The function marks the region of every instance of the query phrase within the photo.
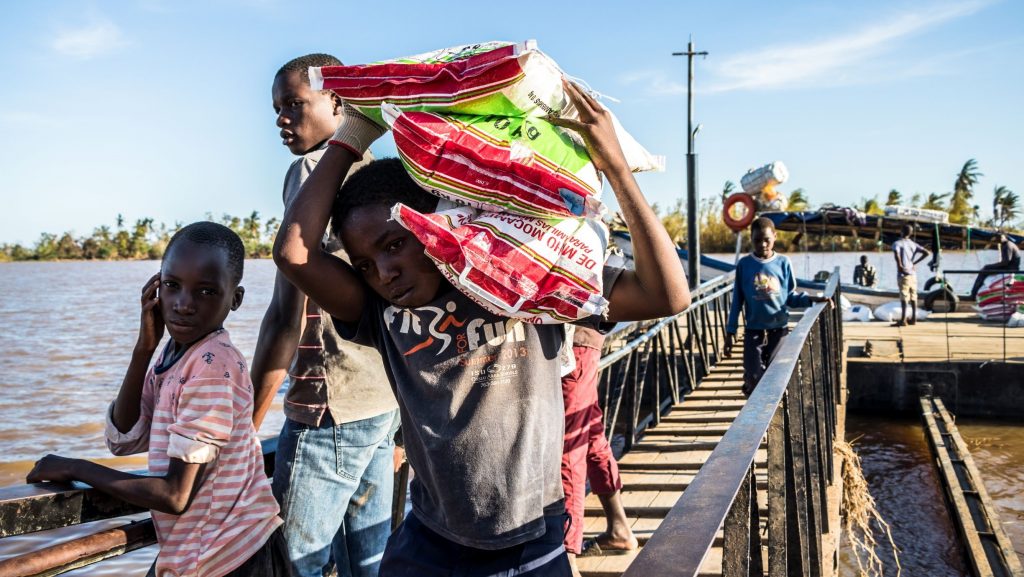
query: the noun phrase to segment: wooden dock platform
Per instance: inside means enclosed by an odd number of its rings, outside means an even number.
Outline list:
[[[842,325],[848,352],[851,359],[868,358],[877,361],[906,362],[963,361],[977,361],[996,360],[1010,362],[1024,362],[1024,328],[1008,328],[1002,323],[995,321],[984,321],[976,313],[936,313],[912,326],[894,327],[889,323],[877,322],[847,322]]]
[[[700,469],[744,404],[746,398],[742,394],[742,347],[737,345],[733,358],[721,361],[702,382],[698,389],[688,394],[665,415],[658,426],[648,430],[641,441],[618,462],[623,482],[622,499],[628,517],[642,548]],[[577,558],[578,566],[585,577],[619,577],[639,554],[639,549],[633,553]],[[593,538],[606,529],[605,517],[597,495],[591,494],[586,498],[584,538]],[[722,574],[721,532],[700,573],[709,576]],[[757,482],[763,489],[767,482],[767,457],[763,447],[755,461]],[[762,527],[767,519],[767,502],[760,502]]]

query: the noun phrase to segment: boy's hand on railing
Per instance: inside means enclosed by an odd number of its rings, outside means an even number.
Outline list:
[[[578,120],[553,116],[546,117],[549,123],[576,131],[583,137],[589,154],[596,168],[604,173],[616,170],[630,171],[617,136],[611,114],[595,99],[575,84],[563,78],[565,92],[578,112]]]
[[[65,458],[57,455],[49,454],[36,462],[33,468],[28,474],[26,478],[26,483],[36,483],[49,481],[54,482],[69,482],[75,480],[72,472],[74,459]]]
[[[397,446],[394,448],[393,459],[394,472],[397,473],[401,470],[402,465],[406,462],[406,457],[405,452],[403,447]]]
[[[724,345],[723,350],[723,357],[729,359],[732,355],[733,345],[735,338],[735,334],[731,333],[726,333]]]
[[[834,301],[829,297],[821,295],[809,295],[809,300],[813,303],[820,303],[827,302],[830,308],[834,306]]]
[[[136,347],[139,350],[151,353],[156,350],[163,335],[165,329],[159,306],[158,290],[160,285],[160,272],[151,277],[143,287],[141,299],[141,318],[139,335]]]

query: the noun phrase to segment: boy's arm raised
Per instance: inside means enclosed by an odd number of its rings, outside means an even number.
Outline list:
[[[357,322],[362,312],[366,297],[362,283],[353,270],[342,260],[321,250],[320,243],[328,223],[336,194],[353,163],[361,157],[371,142],[383,134],[383,130],[371,121],[346,105],[346,114],[323,156],[287,209],[273,249],[274,260],[280,271],[301,291],[334,317],[344,322]]]
[[[627,164],[616,135],[610,113],[593,98],[568,81],[564,81],[565,90],[579,112],[579,121],[557,117],[548,119],[554,124],[575,130],[583,136],[595,166],[605,174],[615,194],[631,235],[636,271],[623,271],[610,292],[609,321],[625,321],[651,319],[675,314],[687,308],[691,301],[687,281],[674,246],[664,227],[643,196]]]
[[[160,282],[160,272],[149,278],[143,288],[141,300],[142,306],[139,336],[133,352],[131,360],[111,412],[111,419],[115,427],[122,433],[128,433],[140,419],[142,394],[146,374],[153,355],[163,335],[164,327],[159,307],[158,290]]]

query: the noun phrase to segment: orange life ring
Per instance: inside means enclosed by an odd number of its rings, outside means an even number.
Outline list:
[[[754,199],[747,193],[740,192],[730,195],[725,201],[722,214],[724,223],[734,232],[739,232],[749,226],[754,219],[756,207]],[[738,203],[743,204],[746,209],[745,214],[740,218],[736,218],[732,216],[731,209]]]

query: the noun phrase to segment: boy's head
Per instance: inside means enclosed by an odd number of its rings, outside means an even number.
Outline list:
[[[860,264],[863,265],[867,265],[868,263],[868,258],[866,255],[862,255],[860,258]]]
[[[444,278],[425,252],[422,244],[414,235],[391,218],[390,208],[400,202],[422,213],[433,212],[438,200],[420,188],[407,173],[398,159],[389,158],[371,162],[348,177],[336,198],[332,214],[332,224],[335,234],[341,241],[349,255],[352,266],[375,292],[393,304],[409,308],[423,306],[435,298],[444,284]]]
[[[913,235],[914,231],[914,225],[907,223],[909,224],[904,224],[901,230],[902,236],[904,238],[909,238]]]
[[[760,258],[769,258],[773,253],[774,246],[776,239],[776,232],[774,224],[768,217],[759,217],[752,222],[751,227],[751,237],[752,251],[754,255]]]
[[[314,149],[333,135],[342,117],[342,100],[329,90],[315,91],[310,88],[308,70],[309,66],[339,66],[343,63],[333,56],[325,54],[309,54],[294,59],[282,66],[275,76],[272,88],[272,99],[282,142],[294,155],[302,155]]]
[[[211,222],[197,222],[182,228],[170,240],[162,260],[159,299],[162,318],[172,339],[181,344],[190,344],[221,327],[229,312],[240,307],[245,289],[239,285],[243,273],[244,247],[239,236],[225,226]]]

